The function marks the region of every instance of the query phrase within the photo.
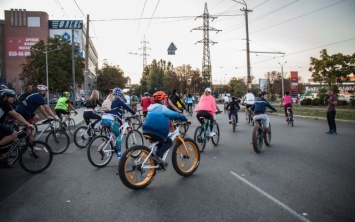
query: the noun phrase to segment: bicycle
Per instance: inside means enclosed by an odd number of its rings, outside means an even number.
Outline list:
[[[43,120],[42,124],[47,124],[47,125],[44,130],[43,129],[40,133],[39,131],[35,137],[35,140],[39,140],[43,133],[50,129],[50,131],[45,140],[45,141],[51,148],[53,153],[56,154],[60,154],[64,152],[68,149],[70,142],[69,136],[68,135],[65,131],[57,129],[55,127],[58,123],[59,122],[53,119],[48,119],[44,121]]]
[[[292,109],[291,107],[287,107],[286,110],[287,115],[286,120],[289,126],[290,124],[293,128],[294,124],[293,114],[291,113]]]
[[[187,107],[188,111],[187,109],[189,115],[192,116],[193,114],[193,104],[192,103],[188,103]]]
[[[231,115],[231,119],[233,132],[235,132],[235,131],[237,124],[236,119],[236,115],[238,115],[237,111],[234,116],[232,113]]]
[[[158,148],[159,141],[152,141],[147,134],[145,138],[150,140],[151,144],[149,147],[142,145],[133,146],[124,152],[118,166],[118,174],[123,184],[127,187],[134,190],[139,190],[148,186],[153,180],[158,170],[159,171],[164,172],[167,168],[167,164],[165,161],[168,155],[170,149],[165,152],[162,160],[165,162],[158,162],[153,158],[153,154]],[[172,149],[172,162],[174,170],[181,176],[187,177],[193,174],[198,168],[200,160],[200,153],[197,145],[191,138],[181,138],[178,127],[176,127],[175,131],[169,133],[169,137],[176,142]]]
[[[103,125],[104,130],[105,134],[103,135],[97,136],[92,139],[88,145],[87,154],[89,161],[93,166],[101,168],[107,165],[112,159],[113,153],[117,153],[117,148],[115,144],[116,142],[116,136],[110,130],[108,126]],[[125,141],[126,149],[134,145],[143,145],[143,137],[141,133],[137,130],[132,128],[131,122],[131,118],[135,118],[131,116],[132,117],[126,117],[124,124],[120,126],[121,134],[121,142],[125,132],[127,132],[126,140]]]
[[[245,109],[249,110],[245,113],[246,117],[246,121],[249,125],[251,123],[252,126],[256,125],[255,124],[254,119],[253,115],[254,117],[254,112],[249,108],[251,107]]]
[[[91,122],[86,126],[84,125],[77,128],[74,133],[74,142],[76,146],[80,148],[84,148],[87,147],[87,146],[93,138],[97,136],[95,129],[93,129],[93,122]],[[103,134],[103,128],[101,124],[99,128],[98,128],[101,133],[102,136]]]
[[[271,142],[271,134],[272,136],[271,129],[271,123],[269,123],[269,130],[267,133],[265,127],[264,120],[256,120],[257,123],[255,125],[253,130],[252,139],[253,148],[256,153],[260,153],[262,149],[263,144],[264,142],[266,146],[270,146]]]
[[[59,117],[58,115],[59,119],[59,120],[57,128],[66,132],[67,128],[69,132],[72,135],[74,135],[75,129],[75,123],[74,119],[70,117],[70,118],[67,119],[67,122],[62,122],[62,120],[66,118],[67,115],[65,114],[61,114]],[[76,112],[74,111],[70,111],[71,113],[75,113]],[[77,114],[73,114],[75,115]]]
[[[145,121],[145,116],[144,118],[143,114],[139,113],[143,110],[137,110],[136,112],[138,113],[138,117],[135,117],[133,121],[132,122],[132,127],[133,125],[134,129],[138,129],[137,130],[142,127],[143,122]]]
[[[19,125],[18,121],[11,116],[12,115],[7,115],[7,117],[5,119],[4,124],[11,128],[12,129],[16,131],[20,131],[19,126]],[[36,124],[33,124],[34,129],[32,129],[33,131],[32,133],[35,137],[38,133],[38,128]]]
[[[209,140],[211,137],[213,145],[217,146],[219,142],[220,137],[220,133],[219,126],[216,120],[214,119],[213,127],[213,131],[216,135],[212,137],[209,136],[210,130],[210,120],[203,117],[200,117],[201,121],[202,119],[202,124],[196,128],[195,132],[194,133],[194,140],[198,145],[199,143],[199,148],[200,152],[203,152],[205,148],[206,144]],[[218,111],[214,114],[219,114],[223,111]]]
[[[176,130],[174,129],[179,128],[179,132],[181,137],[184,138],[191,124],[191,122],[185,121],[186,122],[176,119],[174,119],[170,121],[170,123],[171,131]]]
[[[1,147],[0,151],[8,150],[4,155],[0,155],[0,161],[9,165],[13,165],[18,159],[21,167],[26,171],[30,173],[39,173],[47,169],[50,165],[52,161],[53,157],[53,153],[50,146],[44,142],[40,141],[33,141],[31,142],[27,132],[27,126],[23,130],[19,131],[18,136],[14,141]]]

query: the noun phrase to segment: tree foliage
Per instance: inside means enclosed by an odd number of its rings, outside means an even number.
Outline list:
[[[46,55],[47,53],[48,69],[48,74],[49,90],[52,92],[58,92],[69,91],[73,79],[72,76],[72,49],[70,41],[62,39],[58,37],[47,37],[47,44],[42,40],[31,47],[31,55],[26,57],[26,62],[22,64],[21,63],[22,71],[19,76],[25,85],[30,85],[35,86],[39,84],[46,84],[47,81],[46,76]],[[84,63],[84,58],[75,55],[75,78],[76,84],[82,84],[84,81],[84,77],[83,72],[85,64]],[[79,54],[79,46],[74,46],[74,55]]]
[[[111,66],[106,63],[105,63],[102,69],[97,70],[97,89],[107,95],[113,89],[117,87],[121,88],[122,89],[124,88],[128,81],[128,77],[125,77],[124,72],[118,67],[120,66]]]
[[[332,55],[328,55],[327,50],[323,49],[320,53],[320,59],[315,58],[311,57],[310,60],[310,66],[309,71],[312,72],[312,77],[315,82],[321,82],[325,83],[330,87],[334,84],[338,84],[344,82],[349,81],[349,75],[355,72],[355,68],[353,65],[355,61],[355,53],[352,55],[344,55],[340,53]]]

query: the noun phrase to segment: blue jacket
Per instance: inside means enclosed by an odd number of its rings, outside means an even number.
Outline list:
[[[161,138],[165,141],[167,139],[169,132],[169,119],[179,119],[183,121],[187,121],[186,117],[176,112],[172,111],[165,106],[157,103],[153,104],[151,104],[148,108],[148,113],[146,119],[143,124],[142,128],[143,130],[143,134],[150,134],[158,136]]]
[[[261,114],[265,114],[266,107],[267,107],[274,111],[277,111],[268,101],[263,98],[259,98],[253,105],[251,109],[253,110],[255,116],[256,115]]]
[[[46,105],[46,102],[44,98],[41,94],[37,93],[32,93],[34,94],[29,95],[25,100],[28,106],[24,105],[24,102],[19,104],[16,108],[16,112],[29,114],[33,114],[37,110],[39,106],[44,105]]]
[[[133,115],[135,115],[135,111],[133,110],[122,101],[121,99],[117,98],[113,100],[111,106],[111,111],[107,113],[110,113],[119,116],[122,120],[122,108],[128,111]]]

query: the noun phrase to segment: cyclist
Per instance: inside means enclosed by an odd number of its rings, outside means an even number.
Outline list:
[[[245,109],[246,115],[249,115],[249,108],[254,104],[255,98],[254,94],[252,93],[250,89],[247,92],[247,93],[243,98],[242,104],[243,102],[245,105]]]
[[[210,132],[209,136],[211,137],[217,135],[211,130],[213,130],[213,126],[214,120],[213,116],[216,111],[221,112],[218,106],[217,106],[215,98],[211,95],[211,88],[206,88],[203,95],[200,98],[199,102],[196,107],[195,110],[195,112],[197,112],[196,116],[198,120],[201,124],[203,124],[202,119],[201,121],[200,117],[203,117],[210,120]]]
[[[154,92],[153,97],[154,103],[148,107],[148,114],[145,122],[144,122],[142,127],[143,131],[143,135],[155,141],[159,141],[157,152],[153,154],[153,158],[159,163],[166,163],[162,159],[165,152],[172,146],[173,142],[168,136],[169,132],[169,119],[179,119],[183,121],[187,121],[186,117],[180,114],[169,109],[163,104],[164,100],[167,96],[163,91],[159,91],[155,93]]]
[[[284,105],[284,111],[286,120],[287,122],[287,107],[291,107],[290,112],[292,117],[293,112],[292,114],[292,98],[288,91],[286,91],[284,96],[283,97],[280,105],[284,104],[282,105]]]
[[[232,101],[228,104],[226,108],[229,109],[230,107],[230,111],[228,115],[229,120],[229,124],[233,123],[231,121],[231,115],[234,115],[236,118],[236,124],[238,127],[238,113],[237,113],[240,108],[238,101],[237,101],[235,96],[233,96],[232,99]]]
[[[14,102],[16,94],[13,90],[8,89],[4,89],[1,93],[0,104],[0,146],[2,146],[11,142],[17,137],[18,133],[9,127],[4,124],[6,117],[9,114],[15,119],[21,122],[30,128],[33,128],[33,125],[28,122],[18,113],[12,108],[11,104]]]
[[[224,109],[227,110],[227,105],[228,105],[230,101],[230,98],[226,93],[224,97],[223,96]]]
[[[130,98],[131,108],[135,111],[137,111],[137,106],[139,102],[139,99],[137,95],[134,94],[136,93],[132,93],[132,96]]]
[[[263,91],[262,91],[258,93],[259,99],[255,101],[255,102],[251,108],[252,111],[253,109],[254,115],[254,120],[264,120],[266,131],[267,132],[270,130],[269,125],[269,118],[267,114],[265,112],[267,107],[276,112],[277,111],[266,99],[267,92]]]
[[[112,92],[113,98],[113,99],[111,107],[111,110],[106,113],[103,114],[101,123],[105,125],[109,126],[111,132],[116,136],[116,140],[117,156],[119,158],[122,156],[121,151],[121,144],[120,127],[122,123],[120,120],[120,122],[116,121],[115,120],[114,116],[111,114],[117,115],[121,120],[122,118],[122,108],[128,111],[134,115],[136,115],[135,111],[133,110],[123,102],[120,98],[120,97],[123,92],[121,88],[115,87]]]
[[[66,91],[67,92],[63,92],[63,96],[59,98],[55,107],[55,112],[59,118],[60,119],[62,118],[62,114],[65,114],[66,116],[64,120],[62,120],[62,124],[66,127],[67,127],[66,122],[70,117],[70,114],[69,107],[77,114],[74,107],[73,106],[70,102],[68,98],[70,94],[70,93]]]
[[[175,107],[176,107],[182,112],[183,109],[186,109],[186,106],[182,101],[179,95],[178,94],[176,89],[173,89],[172,94],[169,98],[169,99]],[[169,104],[168,108],[172,110],[174,110],[174,107]]]
[[[146,118],[146,116],[148,112],[148,107],[154,102],[152,98],[150,97],[148,92],[146,92],[145,91],[144,96],[141,100],[140,104],[142,108],[144,118],[145,116]]]
[[[85,108],[83,113],[83,117],[87,125],[91,124],[90,123],[90,119],[95,119],[95,120],[91,126],[96,131],[98,131],[99,130],[95,127],[97,123],[99,123],[101,120],[101,115],[96,114],[94,109],[98,104],[101,108],[102,104],[99,99],[99,93],[97,90],[93,90],[91,95],[84,105]]]
[[[190,93],[189,93],[186,98],[185,103],[187,103],[187,110],[189,113],[191,108],[192,110],[192,106],[194,102],[194,99]]]

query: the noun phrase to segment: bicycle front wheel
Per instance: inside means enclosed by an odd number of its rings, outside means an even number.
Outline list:
[[[203,127],[202,126],[198,126],[195,131],[194,136],[194,140],[199,146],[200,153],[201,152],[203,152],[205,148],[207,140],[205,137],[205,132]]]
[[[61,130],[56,130],[49,133],[46,138],[46,142],[51,148],[54,154],[60,154],[64,152],[68,149],[70,142],[69,135],[68,137],[67,133]]]
[[[254,127],[253,131],[252,140],[253,148],[256,153],[260,153],[262,149],[263,143],[263,139],[262,130],[260,125],[256,124]]]
[[[138,130],[142,125],[141,119],[138,117],[136,118],[134,118],[132,122],[132,125],[133,129],[137,129]]]
[[[68,127],[67,127],[70,134],[73,135],[74,135],[75,129],[75,123],[74,119],[70,118],[68,122]]]
[[[33,149],[32,151],[28,144],[23,147],[20,152],[19,159],[20,166],[26,171],[30,173],[39,173],[47,169],[50,165],[52,161],[53,157],[53,153],[50,146],[44,142],[42,141],[32,141]]]
[[[114,148],[110,142],[109,138],[105,136],[98,136],[94,138],[93,138],[88,146],[87,153],[88,158],[90,163],[94,166],[100,168],[106,166],[111,160],[114,152]]]
[[[218,145],[220,137],[220,132],[218,122],[217,124],[216,120],[214,120],[213,129],[213,133],[214,131],[216,135],[212,137],[212,143],[216,146]]]
[[[184,139],[186,149],[181,141],[177,141],[173,149],[172,158],[172,163],[175,170],[178,174],[182,176],[187,177],[193,174],[197,169],[199,165],[200,159],[200,154],[197,143],[196,142],[189,138]]]
[[[127,187],[134,190],[139,190],[144,188],[148,186],[153,180],[155,176],[156,172],[156,165],[154,160],[150,155],[149,159],[148,156],[151,150],[147,146],[138,145],[130,148],[124,152],[119,162],[118,168],[119,176],[123,184]]]
[[[134,131],[129,131],[128,135],[126,137],[125,146],[126,144],[126,149],[128,149],[133,146],[138,145],[143,145],[144,143],[142,133],[137,130],[132,130]]]
[[[179,132],[181,137],[184,138],[185,134],[186,136],[187,130],[186,125],[185,124],[181,124],[177,127],[179,127]]]
[[[86,126],[81,126],[77,128],[74,133],[74,142],[77,147],[81,148],[85,148],[89,143],[92,137],[91,133],[92,129],[88,130],[88,127]]]
[[[269,123],[269,132],[265,132],[264,137],[264,142],[266,146],[270,146],[271,142],[271,123]]]

